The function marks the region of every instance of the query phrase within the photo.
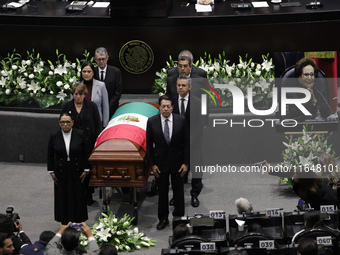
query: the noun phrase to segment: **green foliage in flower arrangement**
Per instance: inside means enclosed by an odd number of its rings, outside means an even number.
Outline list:
[[[228,84],[236,86],[241,89],[244,95],[247,95],[248,88],[252,88],[253,103],[261,103],[261,106],[272,106],[272,90],[275,84],[275,79],[274,68],[271,57],[269,59],[269,54],[265,55],[262,55],[262,63],[256,63],[250,57],[249,61],[247,55],[243,58],[239,56],[239,63],[230,63],[231,61],[226,59],[226,55],[224,51],[215,58],[214,58],[209,54],[205,52],[204,57],[200,57],[198,61],[194,65],[203,69],[207,72],[208,82],[210,86],[214,87],[214,84]],[[156,73],[158,77],[155,81],[153,89],[153,93],[156,93],[160,95],[164,94],[166,89],[167,71],[173,67],[177,66],[176,62],[172,60],[170,55],[170,61],[161,71]],[[216,89],[222,100],[222,106],[232,106],[233,102],[231,93],[225,89]]]
[[[131,252],[152,246],[155,246],[156,241],[146,237],[144,233],[139,231],[137,227],[133,227],[131,223],[134,218],[131,218],[126,214],[121,218],[116,217],[108,207],[109,215],[102,213],[103,218],[99,218],[97,223],[96,221],[91,229],[97,243],[100,247],[105,244],[114,245],[119,252]],[[87,249],[88,243],[86,236],[82,234],[80,238],[81,244]]]
[[[332,144],[328,144],[328,141],[332,134],[325,136],[325,134],[321,134],[313,133],[313,131],[307,131],[307,127],[304,125],[302,136],[295,138],[289,143],[290,137],[285,136],[288,142],[282,142],[286,148],[282,153],[283,159],[281,166],[287,169],[293,169],[294,167],[301,166],[307,167],[309,169],[313,170],[318,163],[318,159],[324,152],[328,153],[332,155],[335,160],[339,158],[335,156],[335,152],[332,148]],[[291,178],[285,178],[281,181],[291,184]]]
[[[8,53],[7,57],[1,60],[0,73],[0,105],[9,106],[14,106],[23,103],[29,104],[36,103],[42,108],[46,108],[63,102],[65,98],[70,96],[71,87],[73,83],[79,80],[80,76],[80,66],[85,61],[89,61],[93,62],[93,58],[89,59],[89,52],[85,51],[81,60],[76,59],[77,63],[67,60],[65,55],[56,50],[57,61],[53,63],[52,61],[42,59],[39,53],[36,53],[33,48],[31,52],[27,51],[27,57],[23,58],[14,48],[13,53]]]

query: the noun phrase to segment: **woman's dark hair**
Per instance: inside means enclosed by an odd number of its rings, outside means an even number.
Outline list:
[[[304,171],[297,171],[296,176],[298,177],[300,185],[299,186],[298,193],[301,198],[306,201],[310,193],[315,193],[313,194],[321,195],[321,188],[322,184],[320,179],[315,172],[302,170]]]
[[[321,186],[322,186],[320,178],[301,178],[299,179],[300,185],[298,191],[299,196],[304,200],[307,200],[309,194],[312,193],[319,195],[321,195]]]
[[[67,227],[63,232],[61,238],[61,244],[63,245],[64,249],[68,251],[72,251],[76,249],[79,243],[80,232],[76,230],[77,229],[71,227]]]
[[[59,117],[59,121],[61,118],[61,117],[66,116],[70,117],[73,121],[72,115],[68,112],[62,112]]]
[[[84,62],[81,66],[81,71],[87,66],[88,66],[92,69],[93,73],[95,72],[95,68],[93,64],[90,62]]]
[[[309,65],[311,65],[314,69],[314,73],[317,74],[318,72],[319,71],[315,61],[313,59],[309,58],[301,58],[295,65],[295,75],[296,77],[300,77],[302,73],[303,68]]]
[[[173,236],[172,238],[173,242],[178,239],[182,237],[190,235],[190,233],[189,229],[186,224],[179,224],[173,231]]]

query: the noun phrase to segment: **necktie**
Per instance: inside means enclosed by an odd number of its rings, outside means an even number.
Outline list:
[[[101,71],[101,79],[100,77],[101,81],[104,81],[104,71]]]
[[[183,115],[184,117],[185,111],[185,107],[184,103],[185,99],[183,97],[181,100],[181,115]]]
[[[164,130],[164,135],[167,143],[171,142],[170,141],[169,128],[169,127],[168,123],[169,119],[165,119]]]

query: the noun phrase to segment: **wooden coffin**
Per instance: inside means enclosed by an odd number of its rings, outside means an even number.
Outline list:
[[[90,186],[101,187],[129,187],[140,188],[145,187],[149,176],[151,172],[151,168],[146,165],[146,154],[142,147],[136,143],[125,139],[111,139],[104,142],[97,147],[89,158],[89,162],[91,166],[91,173]]]

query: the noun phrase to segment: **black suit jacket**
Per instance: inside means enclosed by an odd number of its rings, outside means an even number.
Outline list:
[[[177,173],[179,170],[182,164],[189,164],[190,159],[189,152],[189,134],[187,125],[184,117],[173,113],[173,129],[170,143],[168,144],[165,139],[162,128],[160,113],[148,119],[147,126],[146,136],[147,150],[147,158],[149,166],[157,165],[159,169],[162,173]]]
[[[68,102],[63,105],[62,112],[66,112],[70,113],[74,122],[73,128],[79,129],[84,132],[84,136],[89,146],[89,153],[91,153],[94,147],[95,142],[98,136],[102,130],[102,123],[100,119],[100,115],[99,114],[97,105],[95,103],[84,98],[83,108],[79,114],[78,114],[74,103],[74,99]]]
[[[199,76],[203,78],[207,78],[207,74],[205,70],[201,68],[197,67],[194,64],[191,71],[191,75],[192,74]],[[179,75],[177,67],[175,67],[171,68],[168,72],[168,77],[173,76],[174,76],[178,77]]]
[[[195,144],[199,144],[198,142],[202,140],[204,126],[207,125],[207,117],[201,115],[201,102],[199,98],[190,94],[189,93],[189,98],[187,107],[184,116],[188,125],[190,134],[190,142],[195,141]],[[174,106],[173,109],[173,113],[178,114],[180,114],[180,106],[178,102],[179,95],[173,97]],[[195,128],[190,128],[190,123],[193,123],[193,127]]]
[[[48,171],[54,171],[55,176],[59,179],[66,179],[68,176],[66,164],[67,164],[67,155],[66,148],[61,129],[50,136],[48,147],[48,160],[47,158]],[[71,166],[70,166],[72,178],[76,179],[80,177],[84,170],[89,168],[88,159],[89,154],[88,151],[88,146],[81,130],[78,130],[73,128],[71,136],[69,157]]]
[[[122,75],[120,69],[117,68],[113,66],[107,65],[107,70],[104,82],[106,86],[107,91],[108,91],[109,102],[110,114],[110,119],[114,113],[117,109],[119,105],[119,101],[121,97],[122,91]],[[100,78],[99,67],[95,67],[95,74],[94,78],[98,80],[100,80]]]

